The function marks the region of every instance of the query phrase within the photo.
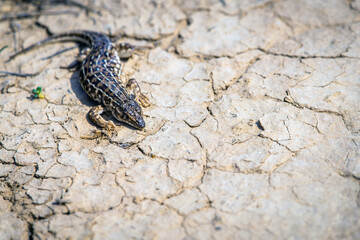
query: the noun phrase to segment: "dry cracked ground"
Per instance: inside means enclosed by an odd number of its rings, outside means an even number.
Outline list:
[[[1,1],[0,38],[0,70],[22,73],[37,73],[28,77],[1,74],[0,115],[0,239],[360,239],[360,111],[360,0],[226,0],[102,1],[90,0],[85,1]],[[73,29],[89,29],[109,34],[117,43],[125,41],[145,47],[125,63],[123,78],[137,78],[143,91],[151,99],[152,106],[144,110],[147,128],[140,132],[117,122],[116,134],[92,138],[96,127],[87,119],[87,111],[96,104],[81,90],[77,73],[61,68],[72,63],[80,52],[75,43],[60,43],[44,47],[22,55],[8,63],[4,62],[13,52],[53,34]],[[32,90],[39,85],[44,89],[45,99],[32,99]]]

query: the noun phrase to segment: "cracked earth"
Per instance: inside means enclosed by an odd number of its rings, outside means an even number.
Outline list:
[[[37,6],[29,1],[0,1],[0,50],[0,70],[36,74],[30,78],[0,74],[0,239],[360,239],[360,233],[360,34],[360,0],[251,0],[239,1],[235,0],[105,1],[89,0],[56,4],[47,2]],[[4,63],[11,53],[53,34],[75,29],[97,30],[115,38],[117,43],[124,41],[149,48],[136,54],[125,63],[123,74],[125,78],[135,77],[153,105],[144,111],[147,128],[143,131],[137,131],[119,123],[115,135],[84,139],[97,129],[87,118],[87,111],[96,104],[83,92],[78,81],[78,73],[61,68],[73,63],[80,51],[75,43],[60,43],[46,46],[20,56],[10,63]],[[45,99],[32,99],[32,90],[39,85],[44,89]],[[38,13],[17,19],[8,16],[19,12]]]

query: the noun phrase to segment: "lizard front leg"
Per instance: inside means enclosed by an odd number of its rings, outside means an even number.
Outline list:
[[[131,94],[134,96],[135,100],[139,103],[144,107],[149,107],[151,104],[148,98],[142,93],[140,88],[137,82],[134,78],[132,78],[128,80],[126,87],[130,93]]]
[[[98,105],[93,107],[92,107],[88,113],[88,115],[91,121],[92,121],[98,126],[107,130],[108,131],[113,131],[115,130],[115,126],[114,122],[110,120],[108,121],[104,119],[101,115],[104,111],[105,110],[103,106],[102,105]]]

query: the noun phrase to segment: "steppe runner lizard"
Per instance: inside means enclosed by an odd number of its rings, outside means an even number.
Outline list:
[[[92,107],[89,113],[89,118],[100,127],[109,130],[114,130],[115,126],[112,120],[107,121],[100,115],[105,111],[111,111],[113,117],[119,121],[124,122],[139,130],[145,129],[145,122],[140,104],[144,107],[148,107],[150,103],[147,97],[141,93],[140,88],[135,79],[129,79],[126,85],[121,78],[122,64],[119,58],[128,58],[134,53],[134,47],[127,43],[122,43],[117,46],[104,34],[91,31],[73,31],[55,35],[38,42],[10,56],[8,61],[23,53],[27,52],[43,44],[55,41],[72,41],[84,43],[90,48],[87,55],[81,64],[79,78],[81,86],[92,99],[102,104]]]

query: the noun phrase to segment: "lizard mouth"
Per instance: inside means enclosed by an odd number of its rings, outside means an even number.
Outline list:
[[[140,116],[135,117],[133,118],[129,116],[122,116],[121,118],[117,118],[118,121],[125,123],[137,129],[142,130],[145,128],[145,123],[144,119]]]
[[[143,119],[135,121],[131,119],[132,120],[128,121],[128,124],[135,128],[139,129],[140,130],[144,129],[145,127],[145,121]]]

